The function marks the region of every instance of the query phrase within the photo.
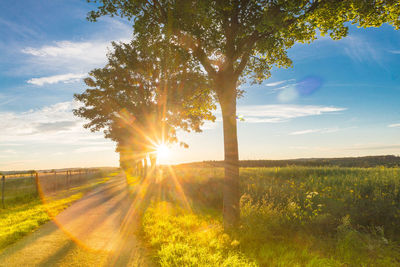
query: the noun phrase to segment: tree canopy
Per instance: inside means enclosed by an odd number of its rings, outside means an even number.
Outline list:
[[[361,27],[378,27],[385,23],[393,25],[397,30],[400,26],[400,4],[398,0],[217,0],[87,0],[97,4],[97,9],[88,13],[88,19],[94,21],[105,15],[124,17],[132,21],[134,37],[138,44],[157,50],[161,42],[171,48],[178,49],[191,66],[202,70],[216,95],[222,110],[225,158],[224,213],[224,224],[228,227],[237,223],[239,219],[239,157],[237,136],[236,101],[239,93],[238,86],[245,78],[257,84],[268,78],[272,67],[288,67],[293,64],[287,54],[287,50],[297,43],[310,43],[320,35],[328,35],[335,40],[345,37],[348,32],[348,23],[355,24]]]
[[[292,64],[286,53],[287,49],[291,47],[297,42],[310,42],[316,39],[319,34],[324,35],[328,34],[334,39],[339,39],[347,35],[348,29],[347,22],[363,27],[378,27],[385,23],[393,25],[397,30],[400,26],[400,6],[399,1],[389,0],[371,1],[359,0],[313,0],[260,0],[256,1],[248,0],[174,0],[88,0],[99,4],[98,9],[90,12],[88,18],[95,22],[100,16],[107,15],[125,17],[133,21],[134,32],[137,39],[146,41],[169,37],[171,44],[184,46],[197,62],[202,65],[211,78],[215,79],[223,70],[231,70],[233,79],[240,76],[249,75],[257,82],[269,77],[271,66],[287,67]]]
[[[84,105],[74,110],[75,115],[90,120],[83,126],[93,131],[104,130],[105,137],[117,142],[117,152],[136,155],[132,158],[141,158],[150,151],[155,150],[155,146],[160,143],[172,143],[177,142],[176,129],[200,131],[204,120],[215,120],[211,111],[215,108],[209,86],[201,71],[193,69],[188,74],[186,70],[190,66],[176,55],[169,60],[160,46],[158,50],[139,50],[133,40],[130,44],[119,43],[113,43],[113,52],[108,55],[108,63],[104,68],[92,70],[89,77],[84,80],[89,88],[81,94],[75,94],[75,99],[83,103]],[[164,67],[168,63],[168,70]]]

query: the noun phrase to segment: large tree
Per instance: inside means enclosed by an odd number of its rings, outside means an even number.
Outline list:
[[[147,50],[144,45],[141,50],[134,39],[130,44],[119,43],[113,43],[113,51],[108,56],[108,64],[103,68],[99,68],[89,72],[90,76],[84,80],[89,89],[80,94],[75,94],[75,99],[84,104],[73,111],[75,115],[90,120],[83,126],[94,131],[104,130],[105,137],[111,139],[117,143],[117,150],[120,154],[121,167],[129,168],[134,167],[136,161],[144,159],[150,153],[152,159],[154,160],[156,146],[162,143],[167,144],[177,142],[176,129],[191,130],[199,132],[204,120],[214,120],[211,110],[215,108],[209,86],[201,71],[190,65],[190,61],[180,56],[176,50],[171,50],[159,43],[156,49]],[[188,74],[187,69],[192,69]],[[175,54],[171,58],[169,54]]]
[[[385,23],[392,24],[397,30],[400,25],[399,15],[400,11],[399,1],[389,0],[217,0],[87,0],[97,4],[97,9],[89,13],[88,17],[92,22],[104,15],[125,17],[133,21],[134,38],[143,44],[152,44],[156,40],[165,40],[173,47],[179,46],[185,48],[188,55],[188,60],[193,60],[192,65],[201,65],[216,94],[222,110],[225,157],[224,216],[225,226],[235,225],[239,219],[239,183],[238,150],[236,115],[236,102],[239,84],[245,77],[259,83],[270,76],[270,70],[273,66],[288,67],[293,64],[287,55],[287,50],[297,42],[308,43],[316,39],[319,34],[328,34],[335,40],[346,36],[348,29],[347,22],[363,27],[377,27]]]

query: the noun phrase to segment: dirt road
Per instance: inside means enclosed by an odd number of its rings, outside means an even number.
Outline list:
[[[135,235],[139,223],[133,207],[133,197],[129,194],[123,174],[111,178],[108,182],[98,187],[79,200],[52,220],[18,242],[4,250],[0,256],[0,266],[122,266],[148,266],[152,265],[148,258],[148,252]]]

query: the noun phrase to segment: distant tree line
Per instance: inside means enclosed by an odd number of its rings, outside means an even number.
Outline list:
[[[300,159],[278,160],[243,160],[239,161],[240,167],[283,167],[296,165],[297,166],[306,166],[311,167],[326,166],[349,167],[357,167],[364,168],[381,166],[388,167],[400,167],[400,156],[388,155],[383,156],[376,156],[354,157],[330,158],[314,158]],[[198,162],[181,164],[177,166],[192,167],[224,167],[224,161],[202,161],[204,162]]]

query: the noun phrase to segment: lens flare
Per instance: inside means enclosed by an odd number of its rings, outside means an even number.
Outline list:
[[[297,83],[296,88],[298,92],[301,96],[307,96],[312,94],[316,91],[320,89],[323,84],[323,80],[321,77],[315,76],[308,76],[304,78]]]
[[[164,144],[159,144],[156,148],[156,153],[158,158],[160,159],[164,159],[168,158],[170,154],[170,150],[168,146]]]

